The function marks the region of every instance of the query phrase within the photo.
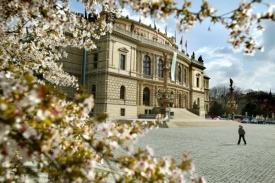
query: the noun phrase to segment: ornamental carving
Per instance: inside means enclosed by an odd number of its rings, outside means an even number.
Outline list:
[[[130,51],[128,50],[124,47],[120,48],[117,50],[125,53],[128,53]]]

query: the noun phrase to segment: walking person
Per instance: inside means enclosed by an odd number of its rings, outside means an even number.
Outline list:
[[[238,130],[239,135],[238,146],[240,143],[242,137],[243,140],[245,145],[246,145],[245,134],[245,130],[244,130],[242,125],[239,125],[239,129]]]

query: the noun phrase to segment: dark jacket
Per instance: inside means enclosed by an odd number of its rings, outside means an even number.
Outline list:
[[[239,135],[245,135],[245,130],[241,127],[240,126],[238,131]]]

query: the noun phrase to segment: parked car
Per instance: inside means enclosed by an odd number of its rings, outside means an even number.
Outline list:
[[[242,122],[240,123],[249,123],[250,122],[249,118],[243,118]]]
[[[250,123],[258,123],[258,120],[256,118],[252,118],[250,121]]]
[[[221,120],[221,118],[222,117],[218,116],[213,119],[214,120]]]
[[[227,118],[222,118],[224,117],[220,118],[220,120],[227,120]]]
[[[269,119],[264,122],[267,124],[275,124],[275,120]]]
[[[242,119],[240,118],[236,118],[235,121],[240,122],[242,122]]]
[[[266,121],[262,118],[259,118],[258,120],[258,124],[264,124],[265,122]]]

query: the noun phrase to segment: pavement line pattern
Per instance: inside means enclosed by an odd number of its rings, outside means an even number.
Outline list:
[[[182,152],[186,152],[195,165],[196,171],[197,174],[204,177],[208,183],[275,183],[275,125],[243,124],[246,133],[245,137],[247,142],[246,146],[242,141],[240,145],[237,145],[238,137],[238,126],[236,125],[199,127],[171,128],[161,128],[151,131],[139,139],[137,146],[145,148],[147,144],[154,149],[155,156],[159,158],[168,155],[173,156],[180,163]]]

